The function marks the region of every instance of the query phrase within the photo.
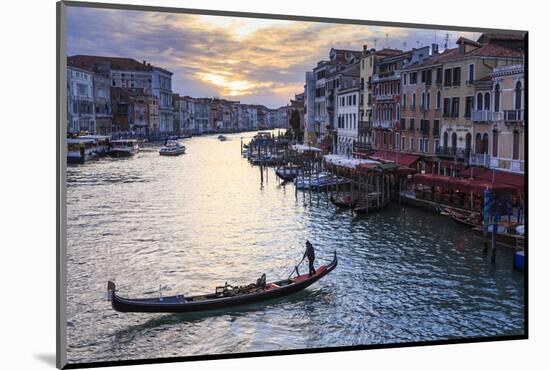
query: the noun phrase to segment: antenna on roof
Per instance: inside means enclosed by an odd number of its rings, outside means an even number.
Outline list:
[[[385,35],[386,47],[388,47],[388,41],[389,35],[387,32]]]
[[[374,39],[375,49],[376,49],[378,39],[376,38]]]
[[[446,33],[445,37],[445,41],[444,48],[447,49],[448,47],[448,43],[451,35],[450,33]]]

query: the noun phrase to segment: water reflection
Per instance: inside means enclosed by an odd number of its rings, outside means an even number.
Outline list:
[[[464,227],[432,213],[396,205],[377,213],[358,215],[334,207],[323,193],[296,193],[293,184],[279,182],[272,169],[264,170],[262,183],[259,170],[240,157],[240,135],[229,135],[230,140],[220,143],[215,136],[186,139],[187,154],[177,157],[160,157],[154,147],[127,160],[106,159],[68,168],[68,359],[80,362],[366,344],[389,343],[523,333],[523,275],[511,269],[512,256],[510,251],[498,249],[496,268],[491,266],[481,252],[482,247]],[[123,296],[157,296],[160,285],[164,294],[197,294],[210,292],[225,282],[240,285],[254,281],[265,271],[269,281],[287,277],[289,269],[301,256],[306,238],[316,246],[319,263],[330,261],[334,248],[338,251],[339,265],[332,273],[305,291],[290,297],[234,310],[200,315],[124,314],[114,312],[105,298],[106,280],[114,279]]]

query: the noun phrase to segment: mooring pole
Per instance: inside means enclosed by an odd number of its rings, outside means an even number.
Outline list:
[[[488,250],[488,231],[490,219],[491,204],[492,192],[487,188],[484,192],[484,196],[483,219],[483,254],[487,256]]]

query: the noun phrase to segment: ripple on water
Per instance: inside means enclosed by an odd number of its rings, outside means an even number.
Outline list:
[[[490,268],[480,252],[480,246],[462,226],[429,212],[395,206],[375,214],[355,217],[349,212],[335,210],[323,194],[295,194],[293,184],[281,186],[271,168],[261,187],[259,169],[251,166],[239,156],[240,135],[229,135],[233,140],[221,143],[211,137],[198,137],[186,141],[187,154],[176,158],[160,157],[153,146],[128,160],[103,159],[81,166],[69,166],[67,171],[68,303],[68,357],[71,362],[101,361],[365,344],[394,343],[480,336],[523,334],[523,275],[511,270],[511,252],[499,249],[496,268]],[[182,315],[156,314],[122,314],[113,311],[106,300],[105,286],[108,279],[115,279],[122,294],[130,296],[157,296],[158,292],[194,294],[209,292],[225,282],[243,284],[253,281],[265,271],[270,279],[283,278],[300,257],[307,238],[317,247],[318,263],[330,260],[332,251],[338,250],[339,265],[330,275],[305,291],[284,299],[221,313]]]

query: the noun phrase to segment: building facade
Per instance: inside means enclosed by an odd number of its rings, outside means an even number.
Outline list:
[[[80,68],[69,66],[67,68],[67,111],[68,115],[67,124],[67,133],[92,132],[96,132],[94,97],[94,74],[87,70]]]

